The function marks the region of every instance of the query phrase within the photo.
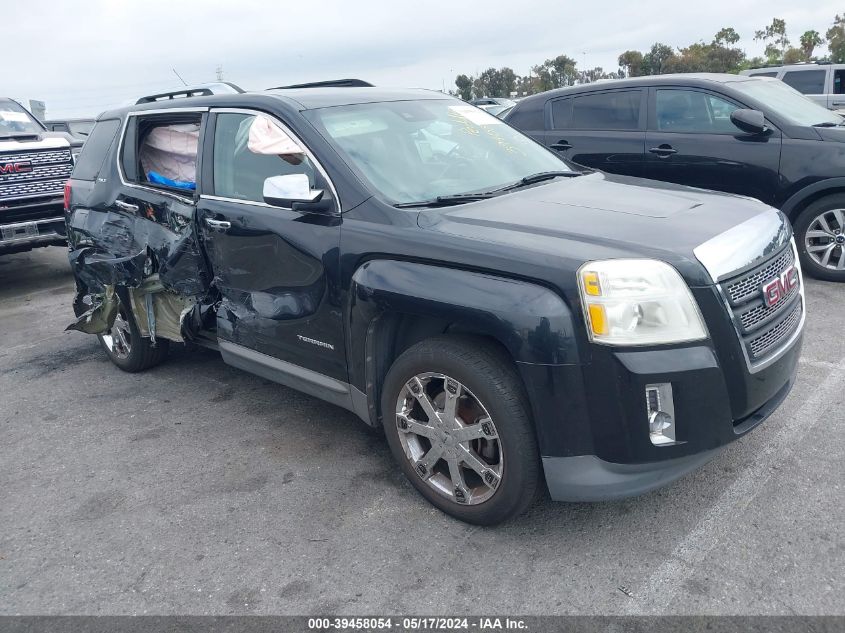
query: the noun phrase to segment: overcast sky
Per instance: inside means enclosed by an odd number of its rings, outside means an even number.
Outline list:
[[[763,47],[752,35],[775,17],[784,18],[794,46],[802,32],[814,28],[824,35],[835,14],[845,9],[839,2],[813,2],[811,7],[793,0],[712,0],[693,2],[675,0],[566,2],[559,0],[486,0],[482,2],[427,0],[262,0],[79,0],[72,2],[1,0],[0,27],[4,52],[18,51],[13,62],[8,56],[0,71],[0,96],[46,100],[48,117],[93,116],[103,110],[135,101],[140,96],[181,86],[173,68],[190,84],[215,80],[217,66],[222,66],[224,79],[250,89],[331,78],[358,77],[380,85],[451,89],[457,73],[475,74],[488,67],[508,66],[525,75],[531,66],[559,54],[568,54],[582,66],[616,70],[618,54],[629,49],[645,50],[656,40],[677,47],[702,39],[709,42],[720,27],[733,26],[742,37],[740,44],[750,56],[761,54]]]

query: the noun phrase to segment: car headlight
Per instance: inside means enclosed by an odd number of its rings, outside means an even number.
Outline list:
[[[592,261],[582,266],[578,272],[580,292],[590,339],[595,342],[613,345],[657,345],[707,339],[707,330],[697,305],[687,285],[675,269],[664,262],[645,259]]]

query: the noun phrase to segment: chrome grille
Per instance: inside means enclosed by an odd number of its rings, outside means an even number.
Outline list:
[[[800,297],[794,307],[787,317],[781,321],[774,327],[770,329],[760,336],[751,340],[749,346],[752,355],[755,359],[763,356],[782,340],[793,332],[799,323],[801,318],[803,306]]]
[[[765,305],[763,286],[778,277],[795,264],[795,254],[791,244],[767,261],[756,267],[724,282],[720,286],[730,308],[733,321],[750,366],[764,361],[790,339],[801,324],[804,308],[801,292],[801,280],[772,306]]]
[[[41,196],[49,194],[63,195],[63,190],[65,179],[58,180],[36,181],[4,184],[0,183],[0,201],[6,201],[7,199],[26,198],[33,196]]]
[[[65,179],[69,178],[73,168],[71,163],[64,164],[44,165],[34,167],[30,172],[0,176],[0,189],[6,183],[11,183],[36,180],[61,178]]]
[[[800,292],[799,286],[795,285],[787,295],[783,297],[773,306],[768,306],[763,299],[759,297],[749,303],[751,307],[744,312],[737,311],[744,332],[750,332],[774,318],[782,309],[786,304],[791,303],[792,299]],[[743,310],[747,307],[743,305]]]
[[[794,261],[794,256],[791,248],[787,248],[783,253],[774,260],[757,269],[749,275],[743,277],[737,281],[729,282],[725,284],[729,300],[734,305],[744,302],[758,293],[762,283],[775,277],[788,268]]]
[[[34,165],[51,164],[71,161],[71,153],[69,148],[7,153],[0,154],[0,162],[8,162],[29,161]]]
[[[73,169],[73,165],[70,148],[21,150],[10,152],[0,153],[0,163],[27,162],[31,164],[32,170],[28,172],[18,173],[0,174],[0,201],[7,207],[19,198],[24,205],[34,197],[55,195],[62,195],[65,181],[69,178]]]

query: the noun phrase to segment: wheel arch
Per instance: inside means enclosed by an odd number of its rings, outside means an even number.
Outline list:
[[[820,199],[830,195],[841,194],[845,194],[845,177],[828,179],[814,183],[800,190],[788,198],[781,207],[781,211],[789,218],[790,222],[794,223],[799,214],[811,204]]]
[[[579,364],[572,311],[563,299],[550,289],[532,282],[461,269],[397,260],[370,260],[353,273],[348,309],[347,348],[351,384],[367,395],[369,423],[374,426],[380,424],[381,385],[390,366],[400,354],[416,343],[436,335],[449,334],[479,337],[497,346],[512,362],[535,364]]]

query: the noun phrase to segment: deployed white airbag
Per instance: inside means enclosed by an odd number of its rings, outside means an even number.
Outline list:
[[[199,131],[199,124],[176,124],[153,128],[147,135],[140,148],[139,156],[142,167],[148,178],[151,171],[171,180],[192,183],[196,182],[196,168]]]

